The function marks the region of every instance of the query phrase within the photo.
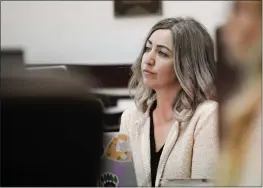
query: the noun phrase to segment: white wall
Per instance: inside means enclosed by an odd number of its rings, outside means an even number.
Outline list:
[[[86,1],[71,2],[69,1],[60,2],[44,1],[42,2],[38,1],[18,2],[20,1],[5,2],[1,1],[1,48],[22,47],[25,51],[25,61],[30,64],[33,63],[73,63],[77,64],[94,63],[110,63],[114,64],[123,63],[132,63],[136,58],[142,46],[142,42],[150,28],[159,20],[166,17],[175,16],[192,16],[206,26],[214,39],[216,27],[224,22],[227,15],[227,9],[229,2],[219,1],[182,1],[163,1],[163,15],[148,17],[118,19],[114,18],[113,1],[96,1],[98,2]]]

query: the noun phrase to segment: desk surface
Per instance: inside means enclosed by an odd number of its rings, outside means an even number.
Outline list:
[[[91,92],[95,94],[100,94],[112,96],[129,96],[134,94],[135,90],[131,90],[131,91],[127,88],[95,88],[97,89],[92,89]]]

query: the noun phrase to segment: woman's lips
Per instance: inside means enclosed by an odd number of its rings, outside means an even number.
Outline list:
[[[154,75],[157,74],[153,72],[148,70],[143,70],[144,74],[149,75]]]

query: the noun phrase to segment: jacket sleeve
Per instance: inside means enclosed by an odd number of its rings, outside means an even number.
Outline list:
[[[218,111],[217,104],[209,107],[208,109],[204,109],[204,112],[197,123],[194,137],[194,141],[192,161],[192,168],[191,179],[214,179],[214,174],[219,152],[218,126]]]

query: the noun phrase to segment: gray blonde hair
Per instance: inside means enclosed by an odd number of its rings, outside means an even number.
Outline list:
[[[175,73],[182,89],[175,98],[173,106],[176,118],[179,120],[183,121],[192,116],[197,106],[205,100],[214,99],[216,95],[215,84],[215,73],[216,65],[214,55],[214,45],[211,37],[205,28],[205,27],[195,20],[191,18],[168,18],[160,21],[152,27],[145,40],[143,48],[140,53],[140,54],[135,63],[131,67],[133,75],[132,76],[129,83],[129,89],[136,89],[134,96],[135,103],[141,112],[146,112],[151,102],[156,100],[156,95],[155,91],[144,84],[142,79],[141,64],[145,46],[147,41],[153,32],[159,29],[168,29],[172,32],[174,51],[174,61],[173,61]],[[181,113],[183,110],[187,110],[188,115]]]

